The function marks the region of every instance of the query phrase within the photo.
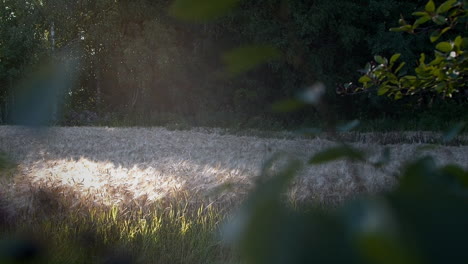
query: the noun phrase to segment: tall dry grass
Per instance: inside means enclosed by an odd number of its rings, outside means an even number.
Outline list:
[[[307,161],[308,157],[319,151],[337,144],[329,139],[273,138],[229,135],[219,130],[204,131],[199,129],[188,131],[169,131],[163,128],[106,128],[86,127],[50,128],[40,131],[21,127],[1,126],[0,131],[0,150],[9,154],[18,165],[18,172],[3,193],[13,194],[19,206],[33,208],[30,190],[64,188],[74,191],[66,193],[74,198],[71,207],[80,207],[81,203],[99,205],[145,206],[159,200],[175,196],[182,192],[215,203],[239,200],[248,190],[254,179],[260,172],[263,163],[275,153],[280,152],[287,156]],[[375,161],[385,147],[389,148],[392,158],[386,169],[377,169],[369,165],[341,161],[318,166],[308,166],[303,169],[290,192],[291,197],[296,200],[340,201],[357,192],[374,192],[391,187],[396,182],[390,171],[395,172],[405,162],[425,154],[435,155],[440,163],[457,163],[463,166],[468,166],[468,146],[436,146],[428,150],[422,150],[423,143],[380,145],[377,136],[364,134],[362,142],[352,143],[355,147],[366,150]],[[228,192],[217,192],[226,183],[231,187]],[[395,135],[380,134],[380,138],[395,140]],[[407,139],[412,134],[403,134]],[[356,183],[356,174],[361,178]]]

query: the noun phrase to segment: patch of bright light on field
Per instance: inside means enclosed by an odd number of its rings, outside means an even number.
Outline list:
[[[131,168],[125,168],[121,166],[116,166],[111,162],[97,162],[82,157],[80,160],[52,160],[38,166],[31,171],[30,176],[31,182],[41,184],[47,184],[47,186],[62,186],[71,187],[74,192],[85,194],[98,194],[109,201],[118,202],[128,202],[127,199],[137,199],[141,197],[154,201],[165,197],[174,192],[183,188],[184,182],[181,182],[176,175],[164,174],[154,168],[140,168],[136,165]]]
[[[57,187],[75,193],[77,197],[81,197],[85,200],[100,204],[109,205],[134,203],[140,204],[144,199],[143,203],[152,202],[165,198],[175,197],[183,193],[200,194],[204,196],[209,194],[220,186],[230,182],[234,179],[244,182],[248,178],[243,169],[239,168],[226,168],[221,163],[209,164],[197,164],[192,161],[172,158],[164,159],[152,164],[136,163],[123,165],[109,161],[96,161],[83,157],[77,160],[71,159],[60,159],[41,161],[36,162],[28,171],[26,180],[36,187],[52,189]]]

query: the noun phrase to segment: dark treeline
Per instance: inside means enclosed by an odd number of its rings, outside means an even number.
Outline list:
[[[0,3],[0,92],[2,122],[9,122],[15,103],[16,88],[34,69],[42,67],[45,59],[56,63],[73,57],[78,63],[67,74],[73,76],[75,81],[67,87],[61,110],[55,119],[64,124],[79,124],[80,120],[88,118],[98,123],[131,120],[130,125],[162,124],[182,120],[191,125],[227,126],[231,124],[268,126],[273,122],[283,127],[315,120],[317,114],[311,109],[298,112],[293,115],[279,115],[271,112],[270,105],[276,101],[293,96],[299,91],[319,80],[327,85],[327,101],[339,119],[408,118],[434,105],[444,108],[446,115],[452,116],[463,107],[463,102],[447,108],[447,102],[429,104],[430,98],[406,99],[396,103],[371,93],[349,96],[337,96],[335,91],[339,85],[356,79],[359,75],[358,70],[376,54],[387,55],[400,52],[404,60],[416,62],[420,52],[430,52],[432,47],[424,33],[416,36],[389,32],[388,28],[397,25],[399,16],[409,17],[416,8],[424,5],[425,1],[393,0],[313,0],[275,0],[245,1],[232,13],[211,23],[201,24],[185,23],[168,15],[169,0],[76,0],[44,0],[40,1],[4,0]],[[228,77],[222,59],[223,53],[233,48],[251,43],[275,45],[283,54],[282,58],[237,77]]]

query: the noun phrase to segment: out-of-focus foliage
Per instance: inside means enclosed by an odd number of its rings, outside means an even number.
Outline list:
[[[389,59],[376,55],[374,63],[368,63],[363,71],[364,75],[359,80],[364,89],[376,88],[379,95],[386,95],[400,100],[403,96],[419,95],[423,93],[433,93],[450,98],[460,92],[462,97],[466,97],[466,86],[468,82],[468,39],[465,35],[466,31],[468,11],[466,9],[468,5],[466,1],[449,0],[437,5],[430,0],[422,11],[412,13],[417,19],[410,25],[403,17],[399,21],[400,27],[391,28],[390,31],[416,34],[421,32],[430,33],[430,41],[435,44],[434,56],[429,56],[424,53],[420,55],[418,66],[408,72],[403,70],[405,62],[398,63],[401,54],[395,54]]]
[[[301,207],[293,208],[285,202],[284,191],[293,178],[298,165],[292,163],[281,172],[273,175],[266,169],[262,180],[233,221],[226,225],[225,238],[236,245],[245,263],[430,263],[463,262],[468,258],[466,247],[468,239],[468,229],[466,225],[468,218],[468,171],[454,165],[437,166],[433,158],[425,157],[407,165],[399,177],[399,183],[396,189],[385,194],[364,197],[346,203],[335,209]],[[344,152],[338,152],[333,158],[339,160]]]
[[[268,45],[250,45],[236,48],[224,54],[223,60],[227,66],[228,71],[233,74],[239,74],[253,69],[257,66],[267,62],[273,59],[280,57],[280,52],[276,49]]]
[[[42,19],[41,15],[32,2],[28,1],[5,0],[0,2],[0,122],[5,122],[7,118],[7,113],[11,112],[10,107],[15,93],[14,84],[18,79],[22,78],[30,65],[38,62],[39,58],[44,54],[46,43],[43,38],[44,36],[36,33],[43,30],[41,23]]]
[[[69,59],[66,61],[54,61],[53,64],[43,64],[41,68],[36,70],[20,83],[19,83],[15,92],[15,103],[12,107],[12,112],[10,117],[16,124],[32,126],[40,126],[52,124],[56,121],[55,118],[60,111],[59,106],[63,105],[62,102],[67,93],[71,92],[76,73],[77,62]]]

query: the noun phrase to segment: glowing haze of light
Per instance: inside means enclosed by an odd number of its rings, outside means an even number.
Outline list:
[[[25,78],[19,84],[16,88],[10,99],[13,104],[11,115],[11,120],[14,124],[36,127],[48,125],[56,121],[59,115],[61,106],[66,94],[70,92],[77,78],[79,66],[78,56],[70,51],[66,51],[56,55],[54,58],[42,63]]]

